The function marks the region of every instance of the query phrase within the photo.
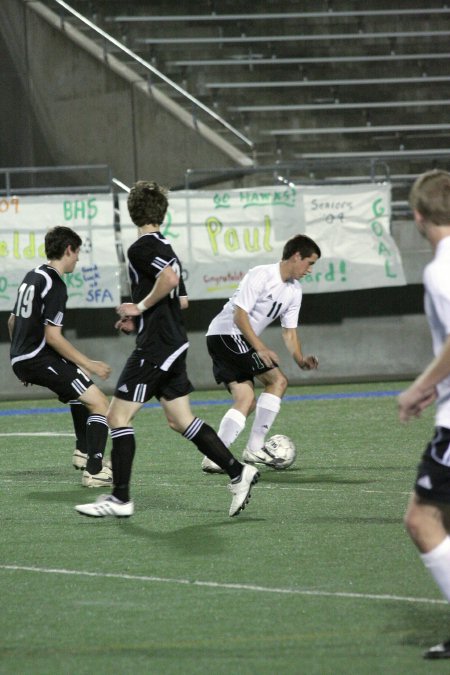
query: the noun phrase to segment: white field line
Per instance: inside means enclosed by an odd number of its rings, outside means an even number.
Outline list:
[[[446,600],[416,597],[401,596],[386,594],[371,594],[347,592],[337,592],[301,589],[269,587],[246,584],[236,584],[206,581],[158,577],[152,576],[96,572],[62,569],[0,564],[0,569],[7,571],[28,572],[43,574],[63,575],[100,578],[108,578],[141,582],[162,583],[222,589],[241,592],[246,591],[260,593],[266,593],[320,597],[340,598],[385,601],[430,604],[448,604]]]

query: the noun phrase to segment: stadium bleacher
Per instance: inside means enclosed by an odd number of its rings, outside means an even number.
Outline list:
[[[368,0],[362,9],[360,3],[302,2],[257,2],[244,12],[242,3],[230,1],[216,3],[203,0],[196,4],[195,14],[188,2],[181,2],[169,12],[165,2],[128,2],[126,7],[114,0],[77,0],[72,3],[79,11],[85,11],[103,28],[147,60],[253,140],[255,162],[287,161],[315,153],[390,152],[392,158],[398,153],[404,166],[405,151],[437,150],[448,145],[448,125],[442,112],[448,105],[448,38],[450,34],[450,8],[435,0],[399,0],[392,2]]]

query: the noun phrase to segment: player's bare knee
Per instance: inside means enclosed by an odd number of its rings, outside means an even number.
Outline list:
[[[288,386],[288,380],[286,376],[281,372],[279,372],[271,388],[272,390],[275,389],[278,396],[282,398]]]
[[[109,409],[106,416],[107,423],[108,425],[111,429],[116,428],[118,428],[115,422],[116,422],[116,418],[114,414]]]
[[[119,413],[113,410],[109,409],[107,412],[106,417],[107,423],[110,429],[114,429],[126,427],[130,426],[131,421],[129,417]]]
[[[99,414],[105,415],[106,416],[108,411],[109,405],[109,401],[105,395],[101,392],[99,392],[100,395],[96,404],[97,410],[95,411]]]
[[[424,522],[424,518],[422,513],[420,509],[415,506],[414,504],[410,504],[404,516],[404,525],[409,535],[413,541],[417,543],[421,541],[422,537],[422,533],[425,527],[426,529],[426,522]]]
[[[106,417],[109,405],[109,401],[107,397],[103,393],[96,385],[91,385],[86,393],[87,398],[81,397],[80,398],[91,414],[103,415]]]
[[[408,509],[405,514],[403,520],[404,526],[409,535],[414,539],[413,534],[414,531],[416,530],[415,521],[414,517],[411,514],[410,510]]]

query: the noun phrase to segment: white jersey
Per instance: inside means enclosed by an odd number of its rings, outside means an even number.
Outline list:
[[[424,271],[425,301],[425,310],[430,328],[435,356],[440,353],[446,340],[450,334],[450,237],[445,237],[438,243],[434,258],[426,267]],[[450,375],[437,385],[438,396],[436,414],[436,426],[450,427]]]
[[[283,328],[296,328],[302,299],[302,289],[300,283],[296,280],[283,281],[280,272],[280,263],[265,265],[257,266],[249,270],[240,283],[238,288],[217,316],[213,319],[208,328],[207,335],[238,335],[242,334],[234,322],[234,312],[236,307],[240,307],[247,312],[253,330],[258,337],[269,324],[279,317]]]

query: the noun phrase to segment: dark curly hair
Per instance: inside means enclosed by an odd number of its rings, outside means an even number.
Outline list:
[[[164,219],[168,205],[168,200],[167,198],[168,190],[162,187],[155,182],[151,181],[138,181],[133,186],[130,191],[127,202],[129,213],[134,224],[138,227],[150,224],[155,225],[161,225]]]
[[[287,260],[293,255],[298,252],[302,259],[310,256],[315,253],[319,259],[321,256],[321,250],[314,240],[307,236],[302,234],[298,234],[289,239],[285,244],[283,249],[282,258],[283,260]]]
[[[82,240],[78,234],[70,228],[65,226],[56,226],[47,232],[44,239],[46,256],[48,260],[60,260],[63,256],[68,246],[74,251],[81,247]]]

